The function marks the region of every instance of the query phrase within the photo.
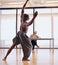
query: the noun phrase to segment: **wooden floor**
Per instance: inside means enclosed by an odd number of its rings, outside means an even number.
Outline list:
[[[51,49],[52,50],[48,49],[35,49],[35,52],[33,53],[31,53],[31,55],[29,59],[31,60],[29,61],[22,61],[23,53],[22,54],[22,49],[13,49],[13,50],[8,57],[6,61],[2,61],[2,59],[5,55],[8,49],[0,49],[0,65],[58,65],[58,49],[53,49],[55,50]]]

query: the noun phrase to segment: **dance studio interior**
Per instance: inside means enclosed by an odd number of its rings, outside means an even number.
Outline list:
[[[14,48],[8,56],[6,60],[4,61],[3,59],[9,49],[13,43],[13,39],[16,35],[19,30],[20,32],[20,26],[21,22],[20,24],[21,11],[23,6],[26,1],[27,0],[0,0],[0,65],[58,65],[58,28],[57,30],[58,26],[58,21],[57,23],[58,19],[58,0],[29,0],[25,7],[24,12],[25,14],[26,12],[29,16],[29,20],[27,22],[31,20],[33,16],[33,15],[37,10],[38,14],[33,23],[31,23],[33,24],[29,26],[27,33],[26,33],[28,37],[31,37],[29,36],[35,32],[33,31],[37,31],[38,38],[37,41],[37,45],[39,46],[38,49],[35,45],[34,51],[33,53],[31,49],[31,53],[29,57],[30,61],[22,61],[23,53],[22,47],[21,44],[18,45],[14,47]]]

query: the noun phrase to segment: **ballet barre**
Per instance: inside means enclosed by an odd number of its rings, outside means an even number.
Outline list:
[[[54,49],[54,38],[39,38],[36,40],[49,40],[50,44],[50,48]]]

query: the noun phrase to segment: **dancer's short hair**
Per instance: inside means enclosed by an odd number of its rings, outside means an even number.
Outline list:
[[[24,14],[23,17],[23,19],[24,21],[29,20],[29,15],[28,14]]]

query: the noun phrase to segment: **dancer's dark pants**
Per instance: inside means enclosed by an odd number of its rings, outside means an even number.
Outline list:
[[[33,46],[32,49],[33,51],[36,45],[37,47],[37,41],[35,40],[31,40],[32,45]]]

